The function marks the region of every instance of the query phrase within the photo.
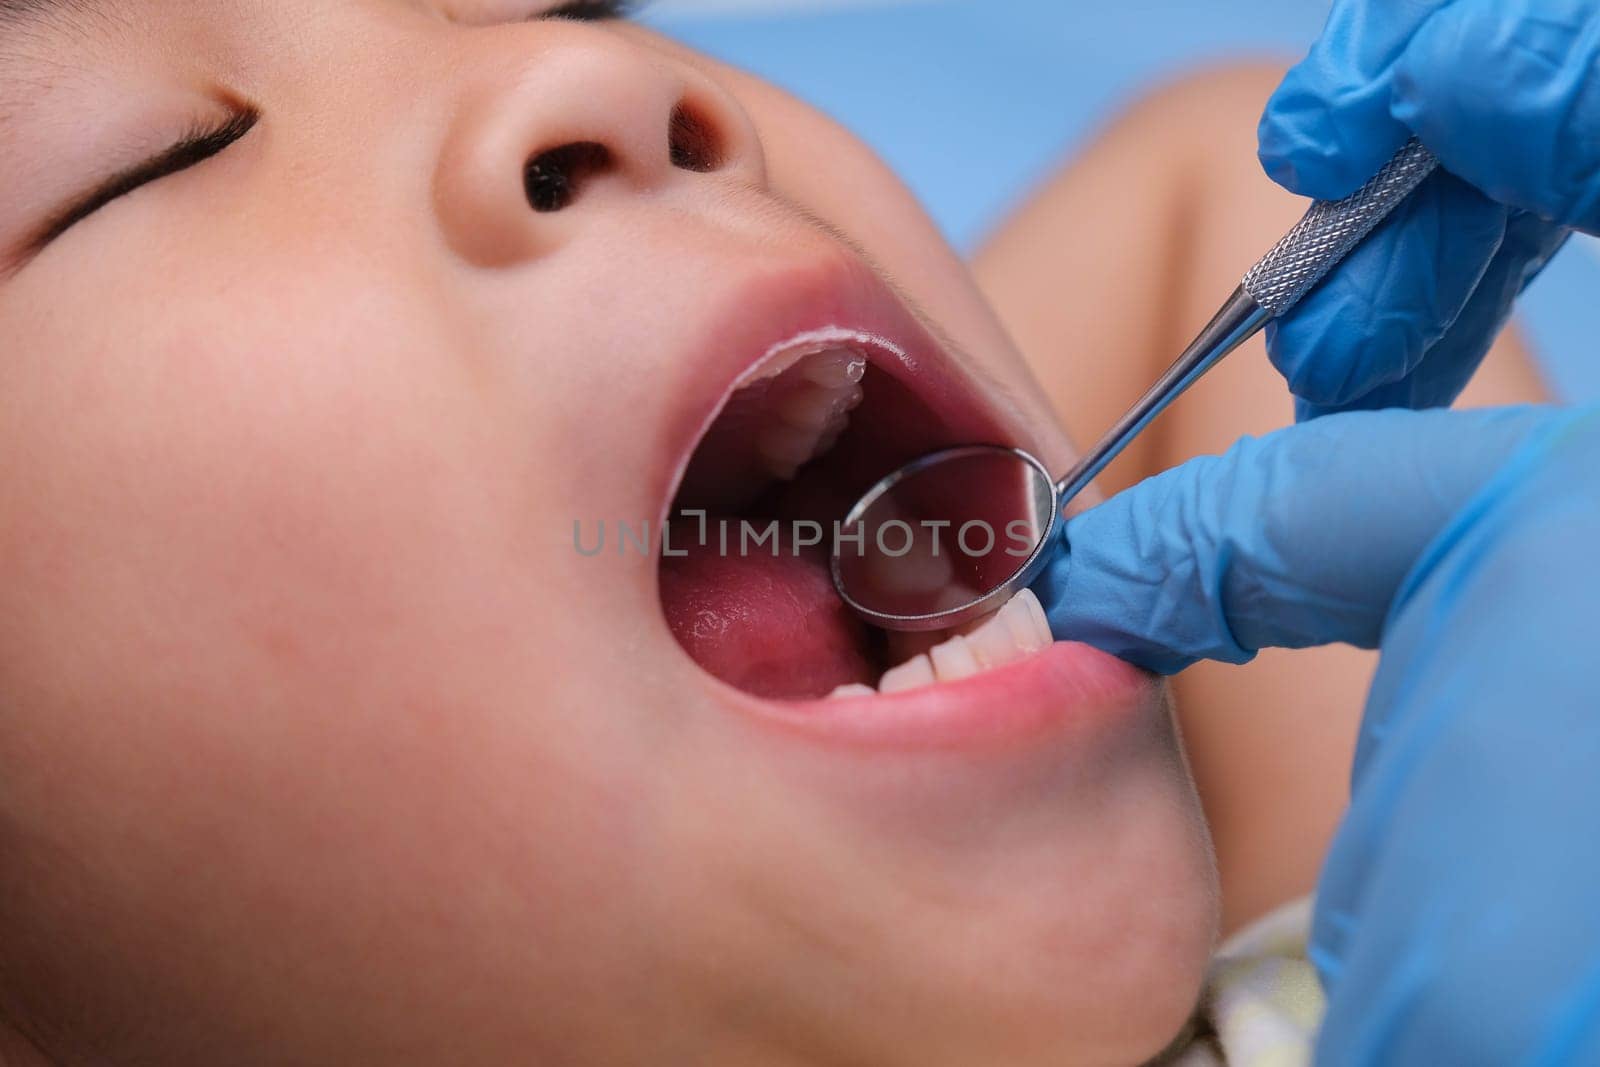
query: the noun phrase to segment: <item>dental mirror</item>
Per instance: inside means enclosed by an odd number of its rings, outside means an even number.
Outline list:
[[[1246,274],[1242,282],[1208,325],[1166,372],[1058,483],[1040,460],[1020,450],[992,445],[969,445],[939,451],[915,460],[877,482],[847,513],[834,540],[831,568],[834,583],[844,602],[871,624],[893,631],[949,630],[996,610],[1039,576],[1046,564],[1065,508],[1161,412],[1222,359],[1292,307],[1371,233],[1439,165],[1432,153],[1412,139],[1361,190],[1341,201],[1317,201],[1295,227]]]

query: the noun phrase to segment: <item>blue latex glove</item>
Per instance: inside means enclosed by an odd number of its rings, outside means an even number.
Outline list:
[[[1330,200],[1356,190],[1414,133],[1445,166],[1318,290],[1268,332],[1269,352],[1295,394],[1301,419],[1341,408],[1448,405],[1470,378],[1522,291],[1575,228],[1600,233],[1600,83],[1591,74],[1600,64],[1600,0],[1336,0],[1324,33],[1271,99],[1260,127],[1260,156],[1270,176],[1296,193]]]
[[[1336,1064],[1600,1064],[1600,701],[1594,621],[1600,590],[1600,408],[1577,412],[1527,407],[1492,411],[1350,413],[1295,427],[1164,473],[1069,522],[1064,550],[1036,586],[1057,637],[1082,640],[1159,671],[1173,672],[1203,657],[1242,663],[1260,648],[1344,642],[1382,650],[1365,713],[1352,776],[1352,805],[1332,847],[1318,892],[1311,953],[1330,995],[1319,1060]]]

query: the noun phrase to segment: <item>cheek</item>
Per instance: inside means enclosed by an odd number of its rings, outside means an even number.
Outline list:
[[[882,268],[920,299],[941,319],[950,314],[965,319],[976,300],[961,262],[910,190],[868,147],[850,133],[799,100],[744,75],[729,71],[725,75],[754,119],[760,134],[774,191],[815,213],[859,243]]]
[[[124,306],[102,306],[86,325],[63,313],[35,320],[0,416],[0,572],[9,620],[0,643],[0,692],[60,733],[63,759],[81,741],[86,758],[124,744],[143,753],[151,781],[198,772],[172,753],[206,753],[210,766],[250,767],[257,780],[328,774],[343,755],[360,762],[388,749],[396,775],[365,798],[406,793],[427,773],[446,778],[475,764],[453,747],[518,750],[524,766],[506,795],[526,796],[530,781],[580,791],[603,779],[598,725],[572,713],[580,694],[566,689],[560,664],[592,678],[604,669],[597,649],[564,640],[571,605],[549,596],[543,568],[555,547],[530,542],[529,503],[544,487],[526,482],[528,429],[508,427],[471,378],[471,362],[393,306],[361,306],[360,286],[320,303],[291,285],[274,285],[271,308],[236,299],[224,311],[150,292]],[[176,806],[213,790],[159,789]],[[539,719],[564,715],[572,725],[539,732]],[[298,783],[283,796],[311,797]]]
[[[626,865],[637,850],[651,781],[631,716],[650,712],[650,672],[618,670],[633,638],[619,613],[601,627],[576,594],[569,526],[559,480],[530,465],[526,413],[492,405],[448,332],[357,296],[320,302],[281,284],[270,308],[236,300],[223,312],[150,294],[82,321],[53,312],[33,319],[0,411],[0,581],[7,594],[0,638],[0,761],[7,864],[0,877],[0,936],[29,930],[40,950],[21,972],[70,984],[75,969],[133,989],[139,973],[193,1011],[220,990],[272,976],[332,1005],[393,974],[421,975],[407,991],[439,1003],[470,984],[535,1001],[562,991],[529,987],[545,974],[580,986],[627,925]],[[56,851],[78,857],[68,887],[47,861]],[[126,946],[115,965],[93,959],[92,942]],[[528,943],[550,967],[528,965]]]
[[[595,652],[565,640],[572,627],[570,527],[553,516],[580,514],[557,474],[542,471],[527,408],[501,400],[492,376],[449,323],[418,317],[416,301],[381,296],[385,286],[324,276],[313,283],[268,279],[272,300],[184,301],[178,294],[206,291],[196,278],[98,310],[87,324],[63,313],[36,317],[0,410],[0,568],[17,627],[8,643],[14,669],[38,673],[53,663],[57,681],[111,700],[139,690],[164,700],[329,707],[415,699],[472,701],[516,681],[533,697],[560,689],[554,665]]]
[[[410,514],[398,469],[411,464],[424,487],[440,460],[396,430],[424,415],[395,370],[363,365],[322,338],[290,337],[246,315],[229,325],[186,322],[194,307],[163,321],[109,310],[105,317],[138,343],[121,345],[108,336],[42,338],[40,350],[55,354],[56,366],[26,379],[30,394],[7,428],[8,454],[32,456],[32,470],[7,473],[5,492],[27,492],[34,502],[10,531],[34,562],[29,570],[59,583],[53,591],[108,615],[142,604],[142,630],[150,637],[170,626],[215,634],[257,612],[273,597],[316,593],[325,603],[363,603],[370,579],[401,562],[398,547],[418,540],[418,518]],[[404,536],[376,537],[385,522],[402,523]]]

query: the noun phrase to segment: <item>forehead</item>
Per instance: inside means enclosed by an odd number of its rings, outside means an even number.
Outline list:
[[[158,15],[176,16],[180,22],[205,14],[228,13],[232,18],[245,14],[251,5],[239,0],[183,0],[182,5],[152,0],[0,0],[0,61],[26,43],[46,35],[55,36],[115,26],[122,29],[143,28]],[[560,7],[560,0],[326,0],[305,6],[310,9],[399,7],[429,12],[453,21],[472,23],[521,20],[538,11]],[[289,12],[301,5],[292,2],[264,5],[268,9],[275,7],[292,20]]]
[[[270,52],[313,24],[305,17],[314,11],[379,6],[381,0],[147,0],[0,0],[0,107],[26,105],[37,89],[48,89],[76,76],[124,83],[131,71],[182,73],[206,65],[232,70],[247,54],[242,45],[258,42]]]

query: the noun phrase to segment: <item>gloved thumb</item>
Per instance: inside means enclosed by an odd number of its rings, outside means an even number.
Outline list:
[[[1058,639],[1082,641],[1157,673],[1173,674],[1201,659],[1245,663],[1263,647],[1305,647],[1338,642],[1376,648],[1395,592],[1429,544],[1539,429],[1559,421],[1559,409],[1532,406],[1463,412],[1351,412],[1242,441],[1224,455],[1199,458],[1138,485],[1066,523],[1059,551],[1034,586]]]

